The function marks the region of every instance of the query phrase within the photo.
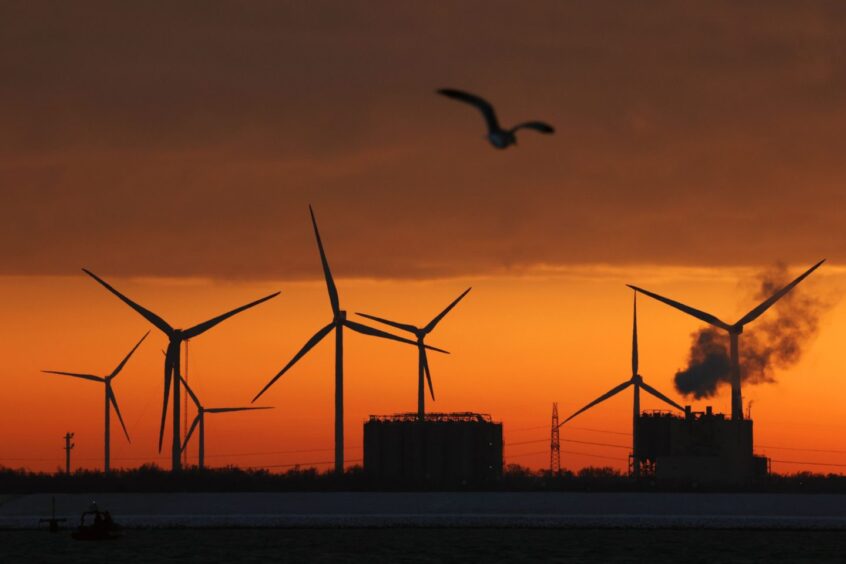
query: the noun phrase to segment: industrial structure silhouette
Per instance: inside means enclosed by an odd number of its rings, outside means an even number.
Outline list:
[[[633,285],[631,377],[559,422],[557,404],[553,404],[550,450],[550,470],[556,474],[560,468],[560,429],[575,417],[632,386],[633,390],[630,475],[636,479],[644,475],[667,481],[692,480],[699,482],[747,483],[767,473],[768,459],[754,455],[751,418],[743,416],[739,338],[744,326],[758,318],[821,265],[822,260],[777,291],[732,325],[704,312]],[[469,287],[422,328],[362,312],[360,316],[416,336],[412,340],[350,320],[342,307],[312,207],[308,206],[332,313],[332,320],[313,335],[290,360],[253,398],[253,403],[268,391],[291,367],[334,330],[335,336],[335,375],[334,471],[344,472],[344,401],[343,328],[413,346],[418,350],[417,385],[417,413],[372,416],[364,423],[363,458],[365,473],[383,483],[452,487],[495,483],[503,473],[503,427],[488,415],[473,412],[425,413],[425,383],[434,401],[434,393],[427,351],[448,352],[426,344],[425,339],[443,319],[470,291]],[[730,333],[732,407],[730,419],[708,408],[703,412],[693,412],[646,383],[639,372],[637,297],[639,292]],[[82,270],[165,334],[169,339],[164,368],[164,393],[158,447],[162,446],[169,395],[173,392],[171,469],[178,472],[182,467],[181,459],[194,432],[198,430],[198,468],[205,468],[205,414],[266,409],[270,407],[204,407],[182,374],[180,352],[182,343],[201,334],[230,317],[278,296],[279,291],[186,329],[176,329],[154,313],[135,303],[88,269]],[[146,333],[109,376],[53,371],[47,372],[100,382],[105,384],[105,472],[109,472],[110,410],[113,406],[128,440],[129,436],[110,383],[150,332]],[[182,385],[196,407],[196,415],[183,438],[180,422],[180,390]],[[641,412],[640,400],[641,389],[684,415],[663,411]],[[67,459],[70,453],[70,433],[66,438]]]

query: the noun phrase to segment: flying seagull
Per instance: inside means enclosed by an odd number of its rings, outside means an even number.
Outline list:
[[[488,130],[487,139],[496,149],[504,149],[511,145],[516,145],[516,131],[520,129],[532,129],[545,134],[554,134],[554,128],[545,122],[537,121],[532,121],[521,123],[510,129],[503,129],[499,123],[492,105],[481,97],[460,90],[444,88],[437,91],[441,95],[470,104],[480,110],[486,122]]]

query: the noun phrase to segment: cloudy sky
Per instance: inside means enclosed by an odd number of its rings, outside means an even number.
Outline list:
[[[4,274],[66,274],[86,265],[120,275],[296,278],[313,276],[306,204],[312,202],[326,228],[343,235],[333,246],[338,270],[350,276],[422,278],[522,270],[540,265],[610,264],[739,265],[842,257],[845,248],[840,215],[844,203],[842,167],[845,81],[846,8],[839,3],[747,2],[641,2],[630,6],[601,2],[472,2],[428,4],[374,1],[358,3],[316,2],[187,3],[136,6],[91,2],[67,4],[5,3],[0,16],[0,252]],[[501,153],[484,144],[481,118],[471,109],[433,94],[440,86],[460,87],[489,97],[505,124],[539,117],[559,129],[551,138],[524,132],[517,147]]]
[[[101,395],[75,381],[46,380],[40,369],[107,370],[150,327],[78,270],[88,267],[176,325],[187,326],[278,289],[283,295],[191,343],[191,372],[198,393],[210,402],[248,401],[330,316],[306,206],[313,204],[345,307],[423,324],[471,284],[473,291],[446,323],[436,342],[454,354],[433,361],[439,411],[486,411],[505,424],[508,460],[544,467],[551,402],[568,414],[629,376],[632,282],[734,321],[753,306],[757,272],[781,262],[793,276],[823,257],[829,261],[800,288],[827,304],[797,363],[772,375],[773,382],[744,388],[744,400],[755,402],[756,440],[780,470],[846,468],[841,444],[842,356],[846,183],[843,160],[846,124],[846,5],[841,2],[595,1],[309,2],[4,2],[0,7],[0,341],[0,378],[8,385],[0,401],[0,463],[53,470],[65,431],[77,430],[80,462],[94,468],[101,454]],[[277,410],[214,425],[216,462],[246,464],[238,452],[276,448],[249,462],[266,466],[304,462],[295,454],[319,445],[331,453],[332,346],[321,345],[265,396]],[[415,353],[353,337],[347,349],[347,437],[360,449],[361,423],[369,414],[412,410],[416,405]],[[156,461],[157,415],[161,393],[161,335],[154,334],[140,350],[117,390],[135,442],[113,442],[118,466]],[[640,305],[641,364],[648,382],[681,402],[702,410],[707,403],[678,396],[672,376],[687,363],[691,336],[701,324],[648,299]],[[624,469],[632,407],[622,395],[566,431],[566,440],[624,443],[614,448],[572,443],[565,467],[608,463]],[[557,127],[553,137],[522,131],[517,146],[499,152],[485,143],[482,117],[473,109],[435,94],[441,86],[465,89],[490,99],[505,125],[541,118]],[[707,404],[726,412],[728,393],[723,388]],[[814,454],[787,450],[802,445],[832,451]]]

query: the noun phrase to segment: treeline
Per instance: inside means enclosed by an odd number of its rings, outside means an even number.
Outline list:
[[[201,470],[192,467],[175,474],[151,464],[132,469],[115,470],[107,475],[99,471],[79,470],[69,475],[62,472],[46,473],[0,467],[0,494],[111,492],[247,492],[270,491],[401,491],[405,490],[494,491],[573,491],[636,492],[661,491],[825,493],[846,493],[846,475],[801,473],[786,475],[774,474],[757,483],[742,487],[708,486],[692,483],[659,483],[649,478],[634,480],[612,468],[586,468],[576,472],[565,471],[555,474],[545,471],[536,471],[517,465],[508,465],[497,482],[483,485],[459,484],[452,487],[433,487],[422,484],[378,482],[364,473],[360,466],[353,467],[341,474],[309,468],[293,468],[283,473],[272,473],[266,470],[248,470],[232,467]]]

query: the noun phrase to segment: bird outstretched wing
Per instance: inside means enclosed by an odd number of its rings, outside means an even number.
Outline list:
[[[473,105],[480,110],[484,117],[489,131],[495,131],[501,129],[494,110],[490,103],[480,97],[468,93],[460,90],[444,88],[437,91],[438,93],[447,97]]]
[[[517,125],[510,130],[511,134],[522,128],[528,129],[532,129],[545,134],[551,134],[555,132],[555,129],[550,125],[543,122],[537,121],[532,121],[528,122],[525,122]]]

